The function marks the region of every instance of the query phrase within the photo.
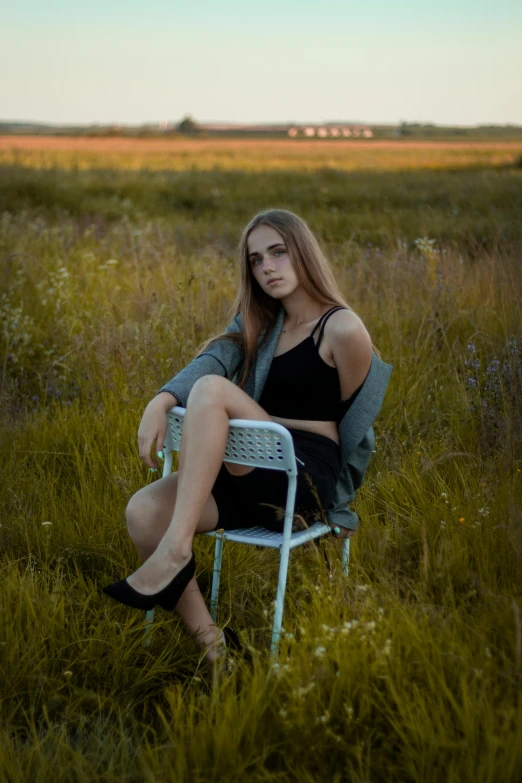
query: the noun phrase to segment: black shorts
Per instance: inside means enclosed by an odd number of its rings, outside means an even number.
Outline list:
[[[249,473],[242,476],[232,476],[223,464],[211,492],[218,506],[219,518],[215,529],[222,528],[226,530],[259,526],[275,532],[283,532],[288,480],[286,472],[256,467]],[[295,515],[301,515],[308,526],[321,518],[321,509],[327,510],[332,500],[341,470],[340,448],[331,438],[301,430],[289,429],[294,445],[295,455],[304,465],[297,461],[298,471],[295,510]],[[294,516],[295,528],[303,527]]]

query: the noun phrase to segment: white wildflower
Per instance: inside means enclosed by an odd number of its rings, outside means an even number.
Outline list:
[[[330,714],[328,710],[326,710],[324,714],[316,719],[316,723],[320,723],[324,724],[328,722],[330,719]]]
[[[315,682],[311,681],[307,686],[303,686],[297,689],[295,692],[297,697],[302,697],[308,694],[315,686]]]

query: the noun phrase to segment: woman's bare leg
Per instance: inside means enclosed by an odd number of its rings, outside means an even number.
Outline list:
[[[169,525],[176,502],[178,476],[176,472],[159,480],[139,490],[131,499],[127,507],[126,517],[129,534],[143,563],[153,554]],[[205,652],[205,660],[210,664],[219,656],[219,647],[224,645],[224,635],[212,619],[195,577],[187,586],[176,606],[175,610],[184,622],[189,633]],[[214,499],[211,494],[196,528],[196,533],[204,533],[215,529],[218,519],[218,510]]]
[[[174,512],[165,533],[154,552],[140,568],[127,579],[128,583],[144,595],[150,595],[163,589],[190,560],[193,540],[197,525],[208,502],[213,485],[222,463],[228,434],[229,420],[233,418],[245,418],[257,420],[271,420],[270,416],[247,394],[229,381],[219,376],[209,375],[198,380],[190,393],[183,425],[183,432],[179,460],[177,495]],[[252,468],[236,469],[234,473],[249,472]]]

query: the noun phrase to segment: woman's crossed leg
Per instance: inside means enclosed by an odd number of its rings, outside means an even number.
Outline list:
[[[159,480],[137,492],[130,501],[127,511],[129,533],[144,563],[127,581],[136,589],[145,595],[160,591],[190,559],[194,534],[214,530],[218,521],[218,510],[211,491],[223,460],[231,417],[257,420],[272,420],[270,416],[247,394],[229,381],[219,376],[210,375],[202,378],[195,384],[189,397],[183,427],[178,473]],[[197,641],[205,647],[223,637],[211,618],[195,579],[192,578],[175,608]],[[254,468],[224,463],[225,467],[235,475],[244,475]]]
[[[175,509],[178,481],[178,473],[173,473],[141,489],[133,495],[127,507],[126,516],[128,532],[143,563],[153,554],[167,530]],[[218,655],[218,646],[224,642],[223,634],[213,621],[194,576],[187,586],[177,604],[175,610],[183,620],[189,633],[200,647],[206,651],[206,661],[211,664]],[[218,511],[214,498],[210,494],[194,533],[200,534],[214,530],[218,521]]]

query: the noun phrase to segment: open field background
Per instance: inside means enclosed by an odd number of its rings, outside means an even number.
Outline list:
[[[499,165],[512,165],[522,156],[522,141],[481,141],[473,142],[381,140],[326,140],[196,139],[155,139],[52,137],[0,136],[0,162],[43,168],[58,167],[72,169],[111,168],[183,171],[189,169],[206,170],[214,168],[222,170],[265,171],[296,169],[310,171],[325,168],[333,168],[341,171],[370,170],[392,170]]]
[[[522,776],[522,600],[522,392],[521,145],[411,145],[398,141],[382,147],[328,143],[187,142],[168,148],[92,146],[49,148],[45,139],[12,153],[11,139],[0,139],[0,318],[2,389],[0,532],[0,778],[9,781],[372,781],[519,781]],[[292,555],[284,619],[285,633],[277,667],[269,667],[268,652],[277,563],[275,554],[230,545],[225,548],[219,620],[238,630],[253,654],[253,669],[243,666],[211,694],[204,683],[195,648],[175,617],[158,611],[150,649],[142,648],[143,618],[97,594],[99,586],[129,573],[138,563],[125,531],[124,508],[131,494],[153,478],[136,456],[136,430],[144,406],[161,384],[189,361],[200,343],[225,325],[237,282],[233,253],[240,229],[252,214],[270,205],[292,209],[309,221],[329,256],[348,301],[362,317],[384,359],[395,365],[389,391],[375,429],[378,446],[355,505],[363,522],[353,541],[350,578],[340,573],[340,542],[330,540]],[[213,540],[195,541],[200,586],[209,590]]]

